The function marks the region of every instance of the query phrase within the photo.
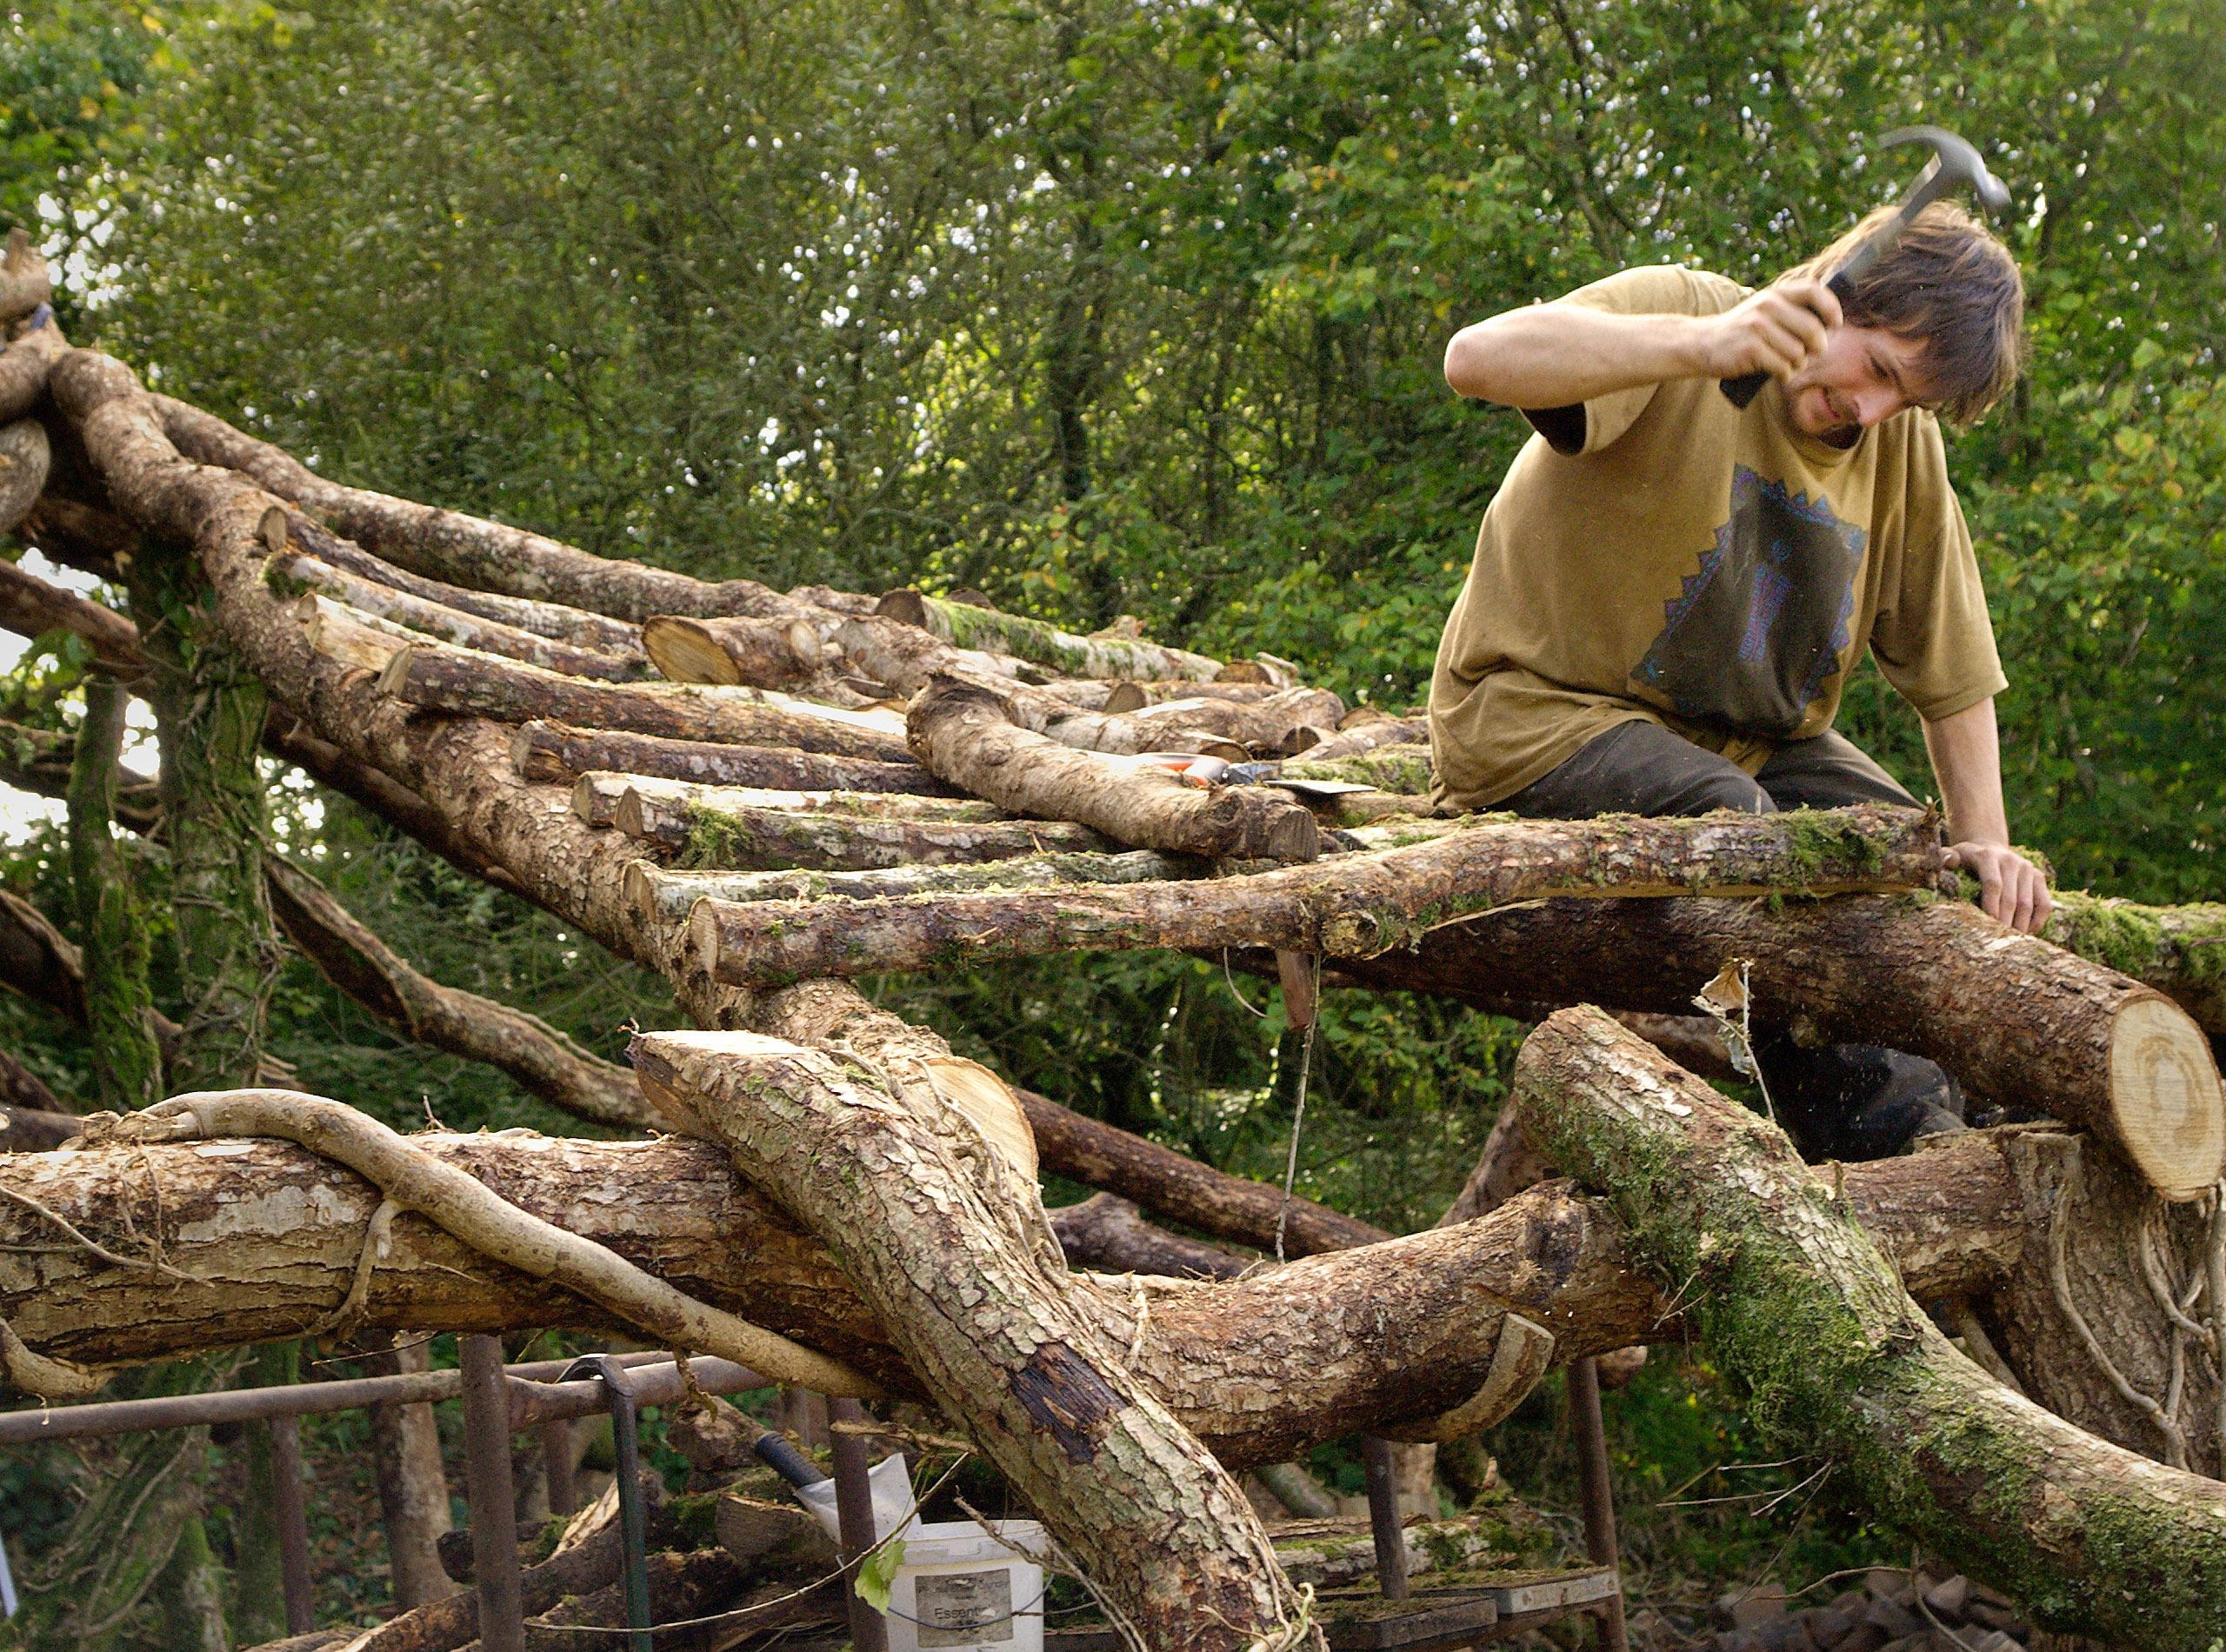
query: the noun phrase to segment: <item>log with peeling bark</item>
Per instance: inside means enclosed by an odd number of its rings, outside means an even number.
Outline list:
[[[434,602],[367,579],[310,556],[289,551],[272,557],[271,577],[284,589],[317,592],[361,612],[462,647],[518,660],[558,674],[610,682],[640,681],[650,677],[649,661],[642,653],[621,654],[579,647]]]
[[[1596,1009],[1565,1010],[1537,1029],[1518,1058],[1513,1098],[1538,1149],[1610,1199],[1655,1277],[1687,1294],[1686,1313],[1719,1367],[1752,1396],[1746,1415],[1776,1443],[1829,1456],[1843,1494],[1858,1495],[1926,1549],[1981,1580],[2014,1589],[2037,1621],[2057,1631],[2097,1635],[2130,1652],[2185,1652],[2216,1636],[2226,1589],[2226,1484],[2170,1469],[2096,1439],[2010,1392],[1953,1349],[1904,1289],[1891,1263],[1775,1127],[1718,1095]]]
[[[235,470],[383,559],[430,578],[535,600],[551,601],[638,623],[654,614],[750,614],[780,610],[789,600],[751,580],[707,582],[623,560],[601,557],[528,530],[338,484],[316,475],[281,450],[245,435],[210,414],[166,396],[149,397],[164,435],[189,458]]]
[[[535,720],[520,725],[512,743],[512,759],[518,777],[528,782],[570,783],[585,772],[612,771],[706,784],[946,796],[953,789],[917,765],[834,756],[781,747],[708,743],[607,730],[575,729],[559,723]]]
[[[270,856],[263,862],[274,916],[294,943],[335,986],[410,1039],[497,1067],[555,1106],[597,1123],[625,1129],[659,1128],[665,1123],[647,1103],[629,1069],[596,1058],[536,1016],[469,992],[443,986],[412,968],[341,905],[316,879],[281,856]]]
[[[644,861],[627,867],[624,886],[630,907],[644,917],[676,924],[685,922],[697,900],[708,898],[724,902],[809,901],[829,897],[873,899],[936,892],[1087,884],[1109,885],[1210,876],[1211,867],[1150,851],[1086,852],[1030,856],[970,864],[915,865],[856,872],[668,870]]]
[[[47,632],[64,631],[83,638],[90,646],[95,661],[105,671],[132,679],[143,675],[148,667],[135,624],[123,614],[43,580],[12,563],[0,562],[0,626],[32,638]]]
[[[1728,960],[1749,960],[1750,1016],[1758,1033],[1785,1033],[1805,1042],[1883,1044],[1937,1061],[1976,1096],[2038,1110],[2093,1131],[2126,1155],[2168,1199],[2199,1199],[2218,1181],[2226,1149],[2226,1109],[2207,1037],[2163,995],[2036,937],[2018,936],[1965,903],[1933,897],[1869,895],[1782,905],[1698,897],[1647,901],[1550,901],[1530,910],[1486,916],[1424,936],[1416,947],[1340,965],[1346,976],[1365,984],[1426,990],[1490,1004],[1525,1000],[1681,1014]]]
[[[2214,1039],[2226,1037],[2226,906],[2211,903],[2160,907],[2075,891],[2052,891],[2053,914],[2042,933],[2049,941],[2165,993],[2182,1005]]]
[[[1164,769],[1116,761],[1071,748],[1018,726],[1008,701],[980,683],[939,674],[913,703],[907,715],[908,741],[923,767],[976,796],[990,798],[1009,810],[1042,819],[1078,821],[1135,847],[1204,857],[1310,861],[1319,853],[1320,835],[1312,814],[1284,795],[1255,787],[1198,788]]]
[[[1211,883],[926,896],[905,900],[822,901],[799,906],[704,904],[690,922],[696,954],[713,977],[743,986],[814,976],[848,976],[1060,951],[1261,947],[1331,958],[1363,958],[1412,944],[1433,930],[1482,911],[1549,895],[1809,894],[1926,887],[1936,875],[1937,833],[1934,817],[1915,810],[1866,809],[1758,816],[1723,814],[1693,821],[1487,821],[1420,843]]]
[[[272,550],[293,549],[357,577],[454,610],[584,649],[635,658],[644,658],[640,625],[561,603],[505,596],[429,578],[392,564],[334,533],[296,509],[285,511],[285,543]],[[270,523],[265,523],[266,543],[272,536]]]
[[[537,719],[685,740],[792,747],[806,751],[888,762],[908,761],[901,717],[890,712],[851,710],[777,695],[700,686],[596,683],[436,645],[412,645],[394,656],[379,683],[380,690],[420,708],[482,716],[513,724]]]
[[[928,596],[910,588],[889,592],[877,605],[878,614],[918,627],[953,646],[1010,656],[1076,677],[1147,680],[1185,678],[1208,682],[1223,669],[1221,661],[1134,638],[1113,635],[1076,636],[1040,621]]]
[[[1043,669],[1011,656],[954,646],[922,629],[882,615],[848,616],[824,634],[826,644],[836,649],[846,668],[863,678],[883,683],[898,696],[914,693],[939,671],[958,671],[986,678],[1040,683],[1047,675]],[[1062,698],[1076,690],[1066,683],[1055,685]]]
[[[1303,1260],[1226,1285],[1146,1281],[1139,1368],[1188,1428],[1233,1467],[1288,1459],[1311,1444],[1452,1409],[1483,1382],[1496,1342],[1496,1302],[1549,1328],[1564,1360],[1676,1334],[1665,1296],[1633,1267],[1596,1202],[1554,1182],[1525,1192],[1482,1221]],[[62,1247],[37,1255],[0,1249],[0,1317],[38,1351],[97,1367],[289,1338],[330,1316],[354,1284],[380,1191],[350,1171],[287,1142],[241,1140],[0,1156],[0,1188],[30,1198],[120,1256],[143,1257],[160,1208],[170,1274],[104,1262],[13,1199],[0,1196],[0,1244]],[[602,1142],[511,1133],[411,1136],[411,1145],[471,1174],[518,1208],[598,1243],[702,1301],[730,1308],[863,1370],[896,1393],[917,1394],[916,1381],[826,1250],[736,1176],[721,1149],[685,1138]],[[2063,1139],[1975,1130],[1912,1156],[1844,1169],[1846,1198],[1923,1296],[1983,1292],[1999,1282],[2036,1239],[2023,1189],[2036,1153]],[[481,1256],[431,1223],[403,1214],[364,1279],[361,1324],[370,1330],[518,1332],[556,1326],[616,1329],[602,1310]],[[1134,1293],[1116,1281],[1104,1296],[1125,1342],[1137,1332]]]

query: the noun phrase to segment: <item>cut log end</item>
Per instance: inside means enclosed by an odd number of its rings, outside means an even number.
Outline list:
[[[905,623],[923,627],[928,624],[926,604],[922,593],[914,588],[903,588],[887,592],[879,599],[875,610],[876,614],[898,620]]]
[[[2226,1102],[2207,1038],[2187,1014],[2162,996],[2143,996],[2127,1001],[2111,1022],[2109,1060],[2110,1105],[2128,1156],[2163,1197],[2178,1202],[2200,1198],[2218,1182],[2226,1155]]]
[[[737,686],[744,681],[741,669],[702,621],[683,616],[658,616],[647,618],[643,626],[643,645],[660,673],[670,682]]]

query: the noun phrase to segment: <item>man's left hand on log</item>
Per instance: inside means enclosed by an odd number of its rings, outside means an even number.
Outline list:
[[[1975,841],[1950,844],[1944,852],[1943,865],[1969,873],[1980,884],[1980,905],[1990,917],[2024,934],[2038,933],[2053,909],[2045,876],[2037,865],[2008,845]]]

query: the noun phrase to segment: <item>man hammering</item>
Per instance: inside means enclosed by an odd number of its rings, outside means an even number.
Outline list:
[[[2011,847],[2002,796],[1994,696],[2005,686],[1966,525],[1948,481],[1939,420],[1975,421],[2015,383],[2022,344],[2023,287],[2009,252],[1963,210],[1936,197],[1962,183],[1996,207],[2008,198],[1969,145],[1935,128],[1887,136],[1930,143],[1935,156],[1909,197],[1763,291],[1676,266],[1630,269],[1550,303],[1511,310],[1462,330],[1447,347],[1447,381],[1459,394],[1519,409],[1535,428],[1485,515],[1473,566],[1444,630],[1431,688],[1430,726],[1440,807],[1564,818],[1619,812],[1658,816],[1916,801],[1831,724],[1846,677],[1866,649],[1922,718],[1956,864],[1977,878],[1989,915],[2030,933],[2050,909],[2043,875]],[[1764,1051],[1766,1077],[1781,1116],[1811,1156],[1875,1156],[1960,1117],[1954,1083],[1932,1062],[1863,1046],[1803,1050]]]

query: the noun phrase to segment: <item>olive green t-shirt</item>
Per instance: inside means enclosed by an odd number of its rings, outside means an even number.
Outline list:
[[[1989,699],[2005,686],[1968,531],[1949,483],[1936,419],[1913,408],[1879,423],[1844,451],[1798,432],[1775,379],[1742,412],[1711,378],[1665,381],[1530,416],[1540,430],[1521,450],[1484,516],[1470,573],[1445,627],[1432,683],[1430,718],[1440,808],[1486,808],[1542,777],[1605,730],[1631,719],[1657,722],[1754,772],[1776,746],[1829,728],[1846,676],[1868,646],[1889,683],[1929,722]],[[1557,301],[1630,314],[1715,314],[1736,306],[1748,291],[1722,276],[1665,266],[1625,270]]]

